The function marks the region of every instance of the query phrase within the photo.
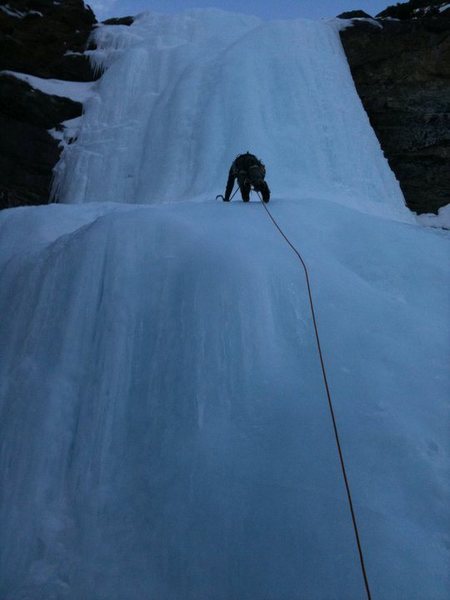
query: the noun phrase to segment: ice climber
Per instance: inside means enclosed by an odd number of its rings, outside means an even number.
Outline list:
[[[236,157],[231,166],[229,173],[225,194],[223,198],[224,201],[229,201],[235,181],[237,178],[243,201],[248,203],[251,188],[260,193],[264,202],[269,202],[270,196],[270,190],[264,179],[266,172],[264,164],[255,156],[248,152]]]

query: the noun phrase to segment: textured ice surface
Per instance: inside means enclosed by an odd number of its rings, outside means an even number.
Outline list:
[[[99,48],[92,58],[97,65],[109,68],[97,88],[98,94],[87,103],[84,124],[77,143],[66,150],[56,174],[56,189],[66,203],[96,201],[100,197],[117,202],[138,203],[158,203],[189,198],[211,198],[225,186],[227,166],[238,152],[249,150],[263,157],[267,165],[269,183],[277,195],[316,195],[375,212],[390,213],[407,219],[400,189],[382,154],[377,140],[355,90],[338,34],[331,26],[311,21],[263,21],[256,18],[210,10],[173,16],[145,15],[130,27],[102,26],[94,37]]]
[[[336,33],[324,25],[306,22],[267,22],[209,10],[176,17],[146,16],[129,28],[99,27],[97,59],[109,66],[83,118],[79,140],[68,148],[59,167],[58,186],[69,204],[7,210],[0,213],[0,598],[7,600],[358,600],[365,595],[314,339],[304,277],[297,260],[257,202],[216,203],[211,197],[223,190],[230,161],[239,150],[255,150],[266,162],[273,196],[269,207],[309,265],[323,349],[374,599],[447,600],[449,547],[448,316],[449,291],[445,268],[447,232],[418,226],[409,216],[356,95]]]

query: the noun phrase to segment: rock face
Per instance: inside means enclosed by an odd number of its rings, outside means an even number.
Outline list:
[[[439,15],[445,8],[448,3],[444,2],[441,0],[410,0],[405,2],[399,3],[388,7],[377,15],[380,18],[393,18],[402,20],[425,17],[434,17]]]
[[[372,18],[369,14],[364,11],[360,10],[352,10],[354,11],[349,11],[341,13],[338,17],[338,18],[342,19],[346,19],[367,18]]]
[[[427,3],[414,1],[383,11],[372,25],[366,21],[353,21],[351,26],[341,32],[341,37],[358,92],[385,154],[403,190],[408,206],[417,213],[434,212],[450,202],[450,8],[449,3],[437,3],[429,10],[425,7],[417,7]],[[395,20],[395,14],[403,15],[402,19]]]
[[[82,105],[71,100],[42,93],[15,77],[0,72],[0,125],[2,133],[0,137],[0,208],[31,204],[48,204],[53,168],[61,153],[58,142],[47,131],[57,126],[63,121],[81,115]],[[14,71],[41,77],[77,81],[89,81],[94,79],[87,57],[83,53],[93,26],[97,22],[93,13],[81,0],[9,0],[0,4],[0,71]]]

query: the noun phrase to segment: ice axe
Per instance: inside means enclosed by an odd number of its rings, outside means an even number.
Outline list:
[[[223,195],[217,195],[215,199],[222,199],[222,201],[226,201]],[[229,201],[231,201],[237,192],[239,188],[240,187],[238,187],[230,198]]]

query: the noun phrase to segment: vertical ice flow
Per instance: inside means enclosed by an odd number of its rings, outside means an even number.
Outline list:
[[[382,206],[384,213],[405,214],[401,192],[382,154],[356,92],[337,32],[326,24],[304,20],[265,22],[253,17],[233,15],[212,10],[172,16],[150,14],[141,16],[131,27],[99,27],[95,37],[98,48],[93,57],[99,67],[108,69],[99,83],[97,95],[88,103],[78,141],[66,150],[56,172],[55,191],[64,202],[111,201],[133,203],[154,203],[196,198],[210,198],[223,190],[228,166],[236,153],[249,149],[263,158],[267,165],[270,183],[276,195],[326,197],[367,210]]]

